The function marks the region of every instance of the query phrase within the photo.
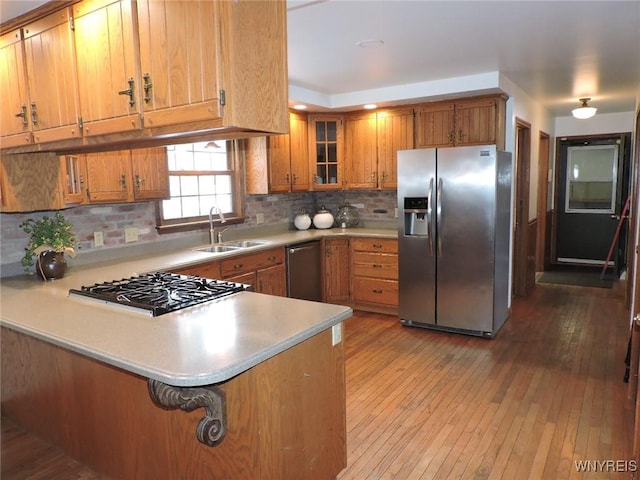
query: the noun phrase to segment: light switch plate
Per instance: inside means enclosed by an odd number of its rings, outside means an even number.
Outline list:
[[[264,214],[262,213],[258,213],[256,216],[256,224],[263,224],[264,222]]]
[[[125,229],[125,243],[137,242],[138,240],[138,231],[137,227],[129,227]]]
[[[334,346],[341,342],[342,338],[342,323],[338,323],[340,324],[333,325],[332,328],[332,346]]]
[[[94,239],[94,246],[96,247],[100,247],[104,246],[104,236],[102,231],[97,231],[93,233]]]

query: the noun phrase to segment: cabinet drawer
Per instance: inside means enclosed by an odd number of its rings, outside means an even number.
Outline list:
[[[284,263],[284,248],[278,248],[251,254],[243,255],[225,260],[221,262],[221,272],[223,279],[233,275],[237,275],[245,272],[258,270],[267,267],[279,264]]]
[[[353,300],[356,302],[362,302],[379,304],[391,306],[398,306],[398,282],[393,280],[388,280],[359,277],[353,277]]]
[[[220,263],[216,261],[216,262],[205,263],[177,269],[172,272],[185,275],[191,275],[198,276],[206,278],[215,279],[221,279]]]
[[[357,251],[379,252],[386,253],[398,253],[398,243],[396,239],[363,238],[354,238],[351,240],[352,250]]]
[[[353,252],[353,275],[358,276],[398,280],[398,258],[396,254],[371,253],[367,252]]]

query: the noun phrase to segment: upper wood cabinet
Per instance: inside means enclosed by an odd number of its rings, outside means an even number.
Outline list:
[[[336,190],[344,187],[343,170],[344,127],[342,115],[308,115],[309,149],[311,185],[312,190]]]
[[[138,0],[138,9],[143,106],[145,126],[159,133],[226,127],[241,127],[258,131],[283,133],[288,131],[287,99],[288,90],[286,40],[286,13],[283,2],[246,1],[232,2],[211,0],[191,1],[161,0]]]
[[[346,187],[351,189],[396,188],[397,184],[397,150],[413,149],[414,139],[414,116],[412,108],[402,108],[377,111],[373,113],[358,113],[345,116],[345,147]]]
[[[496,144],[500,148],[504,148],[505,136],[505,110],[506,100],[504,96],[499,95],[489,97],[468,99],[449,102],[437,102],[421,105],[416,108],[416,148],[441,147],[469,145]]]
[[[90,146],[131,146],[133,142],[160,142],[164,137],[215,138],[250,136],[259,133],[288,133],[288,93],[285,2],[200,0],[83,0],[2,37],[2,89],[15,99],[9,110],[3,108],[2,149],[15,148],[10,153],[43,150],[57,151]],[[29,98],[26,84],[37,98]]]
[[[220,49],[220,15],[217,11],[215,2],[211,0],[191,1],[159,0],[138,0],[138,6],[141,70],[143,77],[141,86],[146,127],[158,127],[180,123],[217,119],[222,117],[220,94],[218,57]]]
[[[162,148],[149,148],[143,149],[94,153],[84,155],[86,164],[86,183],[88,202],[93,203],[111,203],[146,200],[154,200],[167,198],[169,193],[166,150]]]
[[[63,174],[59,157],[53,153],[46,154],[1,155],[0,162],[0,182],[2,194],[0,208],[2,212],[26,212],[57,209],[64,208],[64,202],[61,189],[61,181]]]
[[[156,147],[130,150],[133,187],[133,200],[153,200],[169,198],[169,180],[167,154],[165,147]]]
[[[77,99],[77,88],[73,41],[69,9],[64,9],[23,27],[25,59],[29,94],[29,119],[36,144],[59,140],[80,139],[82,134],[79,124],[79,113]]]
[[[138,78],[137,55],[133,29],[132,6],[130,0],[86,0],[73,5],[74,35],[77,60],[78,92],[84,136],[93,136],[137,130],[142,127],[139,100],[140,82]]]
[[[309,167],[307,121],[306,115],[291,111],[289,134],[249,138],[247,142],[246,168],[247,174],[247,193],[257,194],[309,191]]]
[[[32,144],[33,140],[31,129],[28,92],[25,74],[23,45],[21,28],[0,36],[0,98],[2,98],[2,108],[0,108],[0,126],[1,144],[3,148],[26,146]]]
[[[83,158],[77,155],[62,155],[60,159],[62,174],[60,180],[64,205],[67,206],[83,204],[87,201],[85,186],[86,176],[86,163]]]

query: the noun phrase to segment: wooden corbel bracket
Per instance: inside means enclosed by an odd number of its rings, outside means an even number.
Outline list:
[[[179,408],[184,411],[189,412],[201,407],[205,409],[206,415],[200,419],[196,429],[196,438],[205,445],[213,447],[220,443],[225,436],[227,427],[226,420],[226,403],[224,390],[216,386],[194,387],[177,387],[168,385],[153,379],[148,379],[148,388],[150,397],[156,405],[168,409],[174,409]]]

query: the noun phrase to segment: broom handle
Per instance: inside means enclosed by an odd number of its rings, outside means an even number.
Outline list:
[[[625,203],[612,241],[608,254],[607,258],[600,276],[600,279],[603,279],[614,249],[616,243],[620,232],[622,223],[626,218],[626,214],[628,210],[631,196],[628,196]]]

